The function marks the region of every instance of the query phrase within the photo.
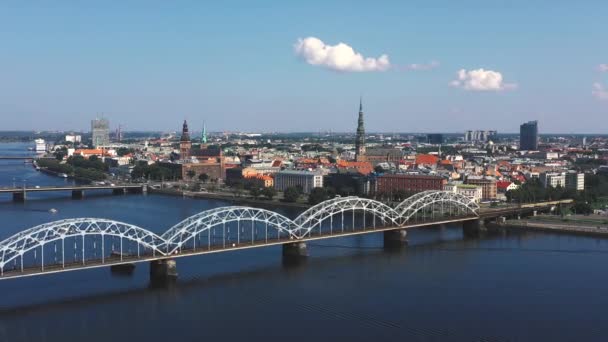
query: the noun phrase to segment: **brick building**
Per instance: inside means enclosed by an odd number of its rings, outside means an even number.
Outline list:
[[[418,175],[396,174],[387,174],[381,176],[376,179],[375,190],[376,193],[381,195],[394,193],[398,191],[404,191],[407,193],[411,194],[429,190],[443,190],[444,179],[437,176]]]

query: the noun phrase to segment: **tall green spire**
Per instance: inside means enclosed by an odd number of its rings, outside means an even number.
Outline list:
[[[206,126],[205,121],[203,121],[203,128],[201,137],[201,141],[204,145],[205,144],[207,143],[207,139]]]

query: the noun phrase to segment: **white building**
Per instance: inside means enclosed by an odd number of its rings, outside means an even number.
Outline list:
[[[46,144],[44,139],[35,139],[35,145],[36,143],[35,150],[35,151],[41,153],[46,152],[47,148],[46,149]]]
[[[481,201],[483,197],[483,187],[479,186],[467,184],[446,184],[444,187],[444,191],[454,192],[455,193],[468,197],[472,199],[477,203]]]
[[[566,173],[565,178],[565,184],[566,188],[581,191],[585,189],[585,174],[574,171],[571,170]]]
[[[314,187],[323,187],[323,176],[321,173],[312,171],[299,171],[289,170],[287,171],[280,171],[275,174],[274,184],[274,188],[279,191],[283,191],[290,187],[294,187],[301,186],[304,193],[310,193]]]
[[[566,178],[565,173],[555,172],[545,172],[541,174],[539,178],[544,187],[546,188],[550,186],[553,187],[565,187],[566,185]]]
[[[81,135],[66,135],[65,137],[65,141],[68,142],[76,143],[80,143],[82,139],[81,140]]]

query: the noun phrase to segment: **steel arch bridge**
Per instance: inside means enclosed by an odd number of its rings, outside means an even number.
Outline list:
[[[21,273],[30,275],[74,269],[156,260],[188,255],[281,244],[342,236],[408,228],[412,226],[471,219],[478,216],[479,207],[472,199],[455,193],[440,191],[425,191],[410,197],[393,208],[379,201],[351,196],[334,198],[315,205],[302,213],[293,220],[278,213],[264,209],[240,206],[227,206],[204,211],[187,218],[170,228],[161,235],[131,224],[101,218],[74,218],[42,224],[20,232],[0,242],[0,279],[5,278],[7,272],[17,276]]]

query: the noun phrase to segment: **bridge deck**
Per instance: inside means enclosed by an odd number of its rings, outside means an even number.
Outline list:
[[[102,185],[90,186],[65,186],[45,187],[41,187],[37,188],[33,187],[26,187],[25,189],[21,187],[9,188],[0,188],[0,193],[6,193],[23,192],[24,190],[27,192],[38,192],[61,191],[68,191],[91,190],[99,190],[122,189],[137,189],[142,188],[143,185],[134,185],[115,185],[114,186],[108,185],[100,186]]]

